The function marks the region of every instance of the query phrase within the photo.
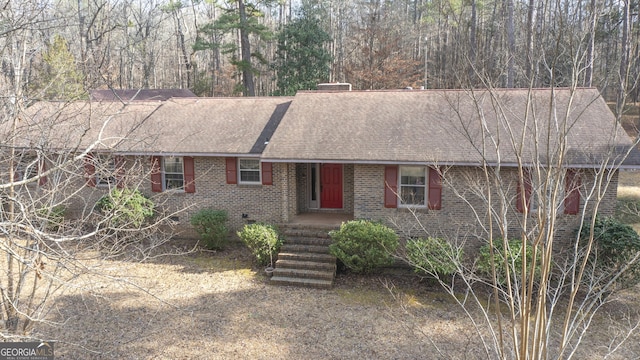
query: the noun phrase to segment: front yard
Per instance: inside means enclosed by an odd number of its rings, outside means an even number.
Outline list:
[[[219,254],[196,254],[191,256],[168,258],[159,263],[134,264],[113,262],[113,271],[125,271],[132,282],[151,290],[152,297],[126,284],[94,284],[95,289],[62,296],[57,307],[57,318],[66,324],[47,327],[42,335],[60,339],[56,355],[66,358],[171,359],[205,359],[364,358],[421,358],[431,345],[418,328],[411,327],[414,320],[428,320],[428,330],[454,334],[464,328],[447,302],[419,303],[427,299],[413,300],[411,307],[420,310],[417,319],[401,310],[377,279],[366,279],[353,283],[341,282],[332,291],[270,286],[262,275],[256,275],[250,268],[250,255],[240,248]],[[446,341],[440,346],[449,347]]]
[[[109,264],[111,271],[126,275],[127,282],[110,282],[85,284],[90,288],[58,296],[52,320],[62,322],[41,328],[41,337],[57,339],[56,358],[79,359],[101,358],[110,359],[422,359],[487,358],[477,333],[460,308],[445,294],[409,273],[383,276],[358,277],[345,275],[338,276],[335,288],[327,290],[272,286],[262,274],[251,268],[251,255],[240,246],[220,253],[200,253],[179,257],[164,257],[155,262],[141,264],[113,261]],[[608,311],[597,317],[591,334],[577,359],[599,359],[607,352],[608,336],[625,330],[638,319],[637,310],[640,306],[640,291],[626,293],[607,306]],[[637,358],[640,353],[640,335],[634,334],[624,347],[616,352],[613,358]],[[140,289],[150,289],[148,294]]]
[[[459,305],[438,287],[408,271],[385,275],[361,276],[339,274],[333,289],[323,290],[268,285],[268,280],[257,267],[252,266],[252,256],[246,248],[238,244],[222,252],[198,252],[180,256],[165,256],[146,263],[111,260],[101,263],[104,282],[95,277],[80,278],[77,288],[56,296],[50,323],[37,329],[34,335],[43,339],[56,339],[56,358],[77,359],[434,359],[483,359],[488,357],[480,337],[489,335],[488,329],[476,329]],[[630,336],[625,345],[612,352],[611,359],[640,359],[640,331],[628,332],[640,323],[640,286],[616,295],[593,320],[588,334],[574,359],[600,359],[613,350],[611,340]],[[640,203],[640,173],[622,173],[620,180],[620,200],[627,210]],[[640,216],[627,212],[624,219],[640,231]],[[126,274],[123,279],[114,282],[110,277]]]

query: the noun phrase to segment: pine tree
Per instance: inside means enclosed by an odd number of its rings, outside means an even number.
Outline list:
[[[329,77],[331,56],[325,46],[332,38],[319,26],[317,20],[303,13],[303,16],[285,25],[278,35],[278,44],[274,66],[277,76],[277,90],[274,95],[294,95],[297,90],[310,89],[315,89],[318,82],[327,81]]]
[[[74,56],[69,50],[68,44],[64,37],[56,34],[52,43],[48,45],[48,50],[44,53],[43,58],[45,65],[41,82],[37,83],[36,87],[42,97],[49,100],[74,100],[86,98],[87,94],[83,86],[84,76],[78,72]]]

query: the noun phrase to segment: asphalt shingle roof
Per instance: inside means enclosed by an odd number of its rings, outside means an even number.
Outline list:
[[[27,114],[21,122],[18,145],[36,144],[46,140],[49,147],[63,149],[87,146],[99,139],[99,148],[108,149],[123,153],[142,154],[172,154],[213,155],[260,154],[290,103],[291,97],[248,98],[176,98],[162,102],[136,102],[125,104],[114,102],[36,103],[27,110]]]
[[[16,143],[23,146],[38,146],[62,149],[78,149],[98,141],[98,148],[133,154],[179,154],[197,156],[260,156],[266,161],[368,163],[404,163],[478,165],[484,160],[488,163],[515,164],[519,152],[525,164],[537,161],[557,163],[556,154],[567,153],[563,163],[580,166],[596,166],[606,159],[620,164],[621,155],[633,148],[623,164],[640,168],[640,152],[632,147],[632,142],[619,124],[596,89],[536,89],[500,89],[495,90],[400,90],[390,91],[300,92],[295,97],[175,98],[160,102],[76,102],[71,104],[44,102],[33,104],[21,118]]]
[[[332,92],[301,92],[297,94],[263,155],[264,159],[274,161],[315,161],[397,163],[481,164],[483,158],[489,163],[511,164],[517,162],[516,151],[522,145],[523,161],[528,164],[536,160],[553,162],[559,146],[566,146],[567,156],[565,163],[580,165],[598,164],[605,158],[617,158],[631,146],[631,140],[620,126],[596,89],[553,89],[539,89],[531,91],[527,89],[504,89],[495,91],[443,90],[419,90]],[[625,164],[640,165],[640,155],[635,150]],[[566,135],[566,142],[559,141]]]

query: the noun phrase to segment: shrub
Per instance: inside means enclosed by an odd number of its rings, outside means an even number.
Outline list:
[[[407,258],[417,273],[425,273],[434,276],[450,276],[456,273],[463,256],[463,252],[461,248],[456,248],[444,239],[429,237],[425,239],[421,238],[408,240],[406,246]]]
[[[119,189],[115,188],[108,194],[100,198],[95,206],[104,214],[110,217],[110,226],[117,228],[131,228],[140,227],[146,221],[154,215],[154,203],[143,195],[138,189]]]
[[[282,242],[275,227],[267,224],[256,223],[246,225],[237,234],[252,252],[256,256],[257,262],[261,265],[268,265],[273,266],[273,257],[279,250],[282,244]]]
[[[521,240],[517,239],[508,240],[507,257],[507,264],[505,264],[504,249],[504,243],[502,239],[495,239],[493,243],[494,247],[494,256],[492,260],[489,243],[480,247],[477,265],[478,271],[488,279],[492,279],[492,263],[494,264],[496,272],[496,277],[497,285],[504,286],[507,284],[507,276],[511,276],[512,282],[519,283],[521,278],[523,265],[522,262],[522,256],[523,244]],[[529,244],[526,248],[527,271],[530,271],[530,267],[533,261],[533,248]],[[535,274],[539,275],[541,270],[540,257],[535,265]]]
[[[38,216],[42,218],[46,224],[45,226],[48,231],[57,231],[62,226],[67,209],[64,205],[58,205],[51,208],[41,208],[38,212]]]
[[[330,246],[330,252],[344,263],[348,268],[357,273],[368,273],[380,266],[391,265],[394,261],[391,254],[395,251],[398,245],[398,236],[392,229],[378,222],[362,220],[354,220],[342,224],[339,230],[329,232],[333,242]]]
[[[207,248],[214,250],[220,250],[224,248],[228,241],[228,230],[226,223],[228,216],[227,212],[223,210],[201,209],[191,217],[190,222],[192,226],[194,226]]]
[[[632,287],[640,282],[640,261],[632,261],[640,251],[640,236],[629,226],[612,217],[601,218],[596,217],[593,235],[594,240],[591,253],[589,255],[590,271],[594,271],[585,281],[592,281],[597,278],[601,284],[605,284],[617,277],[614,282],[613,290],[617,290]],[[587,220],[580,230],[580,240],[582,248],[585,248],[589,239],[591,222]]]

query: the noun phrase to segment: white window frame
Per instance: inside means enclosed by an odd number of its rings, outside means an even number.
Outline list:
[[[162,156],[162,181],[163,191],[171,191],[184,192],[185,183],[184,162],[184,158],[177,156]],[[181,172],[171,172],[167,171],[167,165],[166,167],[167,162],[172,159],[179,159],[181,166]],[[167,175],[176,176],[182,176],[182,185],[178,187],[169,187],[169,181],[172,181],[172,179],[168,178]],[[179,180],[177,177],[173,181]]]
[[[427,208],[428,204],[428,175],[429,168],[425,166],[402,166],[402,165],[398,167],[398,191],[399,201],[398,208]],[[421,186],[424,190],[423,204],[405,203],[403,196],[403,188],[417,188]],[[422,183],[417,182],[412,184],[411,183],[403,184],[403,169],[408,170],[409,168],[416,169],[422,169],[424,176]],[[413,181],[420,181],[417,179]]]
[[[94,168],[95,183],[97,187],[108,187],[116,185],[117,181],[116,175],[116,161],[114,156],[106,154],[95,154],[92,159]]]
[[[238,183],[241,184],[254,185],[258,185],[262,184],[262,180],[261,175],[262,175],[260,159],[254,158],[238,158]],[[256,173],[257,171],[258,179],[256,180],[243,180],[243,173]],[[245,161],[257,162],[257,169],[253,168],[243,168],[242,165]]]

